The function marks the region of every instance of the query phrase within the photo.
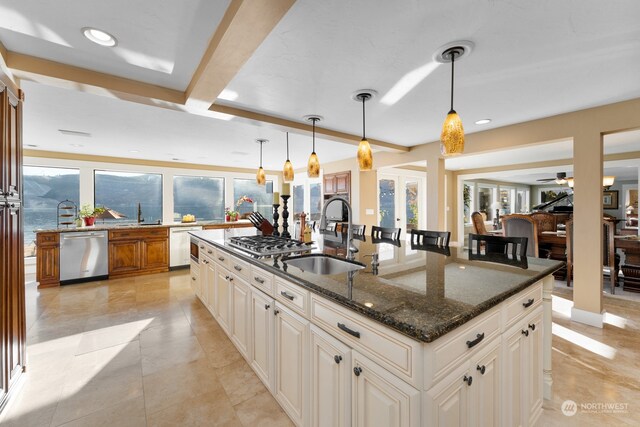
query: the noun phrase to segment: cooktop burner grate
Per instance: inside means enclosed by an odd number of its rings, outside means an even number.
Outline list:
[[[299,240],[289,239],[276,236],[260,236],[247,236],[231,237],[227,243],[231,246],[237,248],[256,256],[267,256],[305,252],[315,248],[312,242],[303,242]]]

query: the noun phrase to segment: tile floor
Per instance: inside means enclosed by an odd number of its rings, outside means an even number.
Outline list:
[[[38,291],[32,283],[27,286],[28,348],[28,376],[22,392],[5,413],[1,426],[199,426],[290,426],[290,421],[210,315],[190,290],[188,272],[183,271],[75,285]],[[604,297],[609,322],[601,330],[569,321],[572,290],[557,286],[554,297],[554,325],[553,348],[554,398],[546,403],[541,426],[615,426],[640,425],[640,303],[619,298]],[[562,403],[569,398],[578,404],[578,412],[571,418],[561,412]],[[612,403],[619,403],[617,414],[600,406]]]

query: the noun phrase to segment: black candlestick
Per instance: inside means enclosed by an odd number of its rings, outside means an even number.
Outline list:
[[[274,230],[272,235],[275,236],[280,236],[279,230],[279,226],[278,222],[279,216],[278,207],[279,209],[280,204],[273,204],[273,226]]]
[[[290,195],[282,195],[281,197],[283,201],[282,215],[283,221],[282,227],[283,229],[282,233],[280,235],[284,238],[290,238],[291,236],[289,232],[288,231],[288,225],[289,227],[288,220],[289,214],[287,204],[288,204],[288,200],[290,197]]]

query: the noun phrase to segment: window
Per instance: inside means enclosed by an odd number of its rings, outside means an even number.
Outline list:
[[[395,180],[389,179],[379,179],[379,191],[380,221],[379,223],[381,227],[395,227],[395,219],[396,215],[395,210]]]
[[[35,256],[35,229],[57,229],[57,208],[59,201],[70,200],[77,205],[79,201],[79,170],[47,167],[24,166],[23,171],[24,211],[24,234],[25,256]]]
[[[304,210],[304,185],[294,185],[293,188],[293,212],[292,212],[294,220],[300,220],[300,215]]]
[[[491,206],[494,201],[494,195],[495,188],[485,187],[478,185],[478,211],[485,214],[487,220],[492,220],[495,215],[495,209],[492,209]]]
[[[255,211],[259,212],[267,219],[272,217],[273,213],[273,181],[267,180],[265,185],[258,185],[255,179],[234,179],[233,185],[234,199],[233,204],[230,208],[243,214]],[[237,200],[244,196],[246,196],[253,200],[253,204],[245,202],[237,206]]]
[[[310,185],[310,220],[314,221],[318,221],[320,220],[323,201],[322,200],[322,188],[320,183],[314,183]]]
[[[183,215],[190,214],[194,215],[197,220],[220,220],[224,219],[224,178],[219,178],[196,176],[174,176],[173,183],[174,212],[173,214],[174,220],[180,221]]]
[[[117,172],[95,170],[94,175],[94,194],[95,206],[103,206],[109,209],[114,210],[123,215],[131,221],[136,221],[138,214],[138,204],[140,204],[142,218],[148,223],[162,219],[162,174]]]
[[[512,196],[515,190],[507,188],[501,188],[499,194],[499,200],[501,208],[501,215],[508,215],[512,213]]]

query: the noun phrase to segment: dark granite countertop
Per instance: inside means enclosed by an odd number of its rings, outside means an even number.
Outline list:
[[[67,228],[63,227],[52,229],[40,229],[32,230],[36,233],[63,232],[81,232],[107,230],[120,229],[130,229],[141,228],[145,229],[150,228],[167,228],[180,227],[197,226],[220,225],[224,225],[232,228],[233,227],[238,225],[245,226],[251,223],[247,220],[242,220],[231,222],[213,220],[205,221],[187,222],[183,223],[181,222],[157,224],[152,222],[139,224],[138,223],[112,222],[100,223],[101,219],[97,219],[95,225],[87,227],[84,226],[80,227],[71,226]]]
[[[529,257],[519,262],[508,260],[509,264],[470,259],[466,250],[451,247],[449,255],[440,248],[412,248],[410,242],[373,242],[370,236],[354,242],[359,249],[355,260],[367,265],[365,269],[356,272],[331,275],[319,275],[303,271],[287,264],[282,258],[256,258],[217,239],[209,231],[195,231],[190,234],[234,255],[355,311],[419,341],[430,342],[458,327],[562,267],[562,262]],[[322,253],[328,248],[344,247],[344,237],[340,234],[314,234],[315,247],[312,253]],[[371,265],[371,257],[365,257],[375,252],[379,254],[379,267],[375,275]]]

